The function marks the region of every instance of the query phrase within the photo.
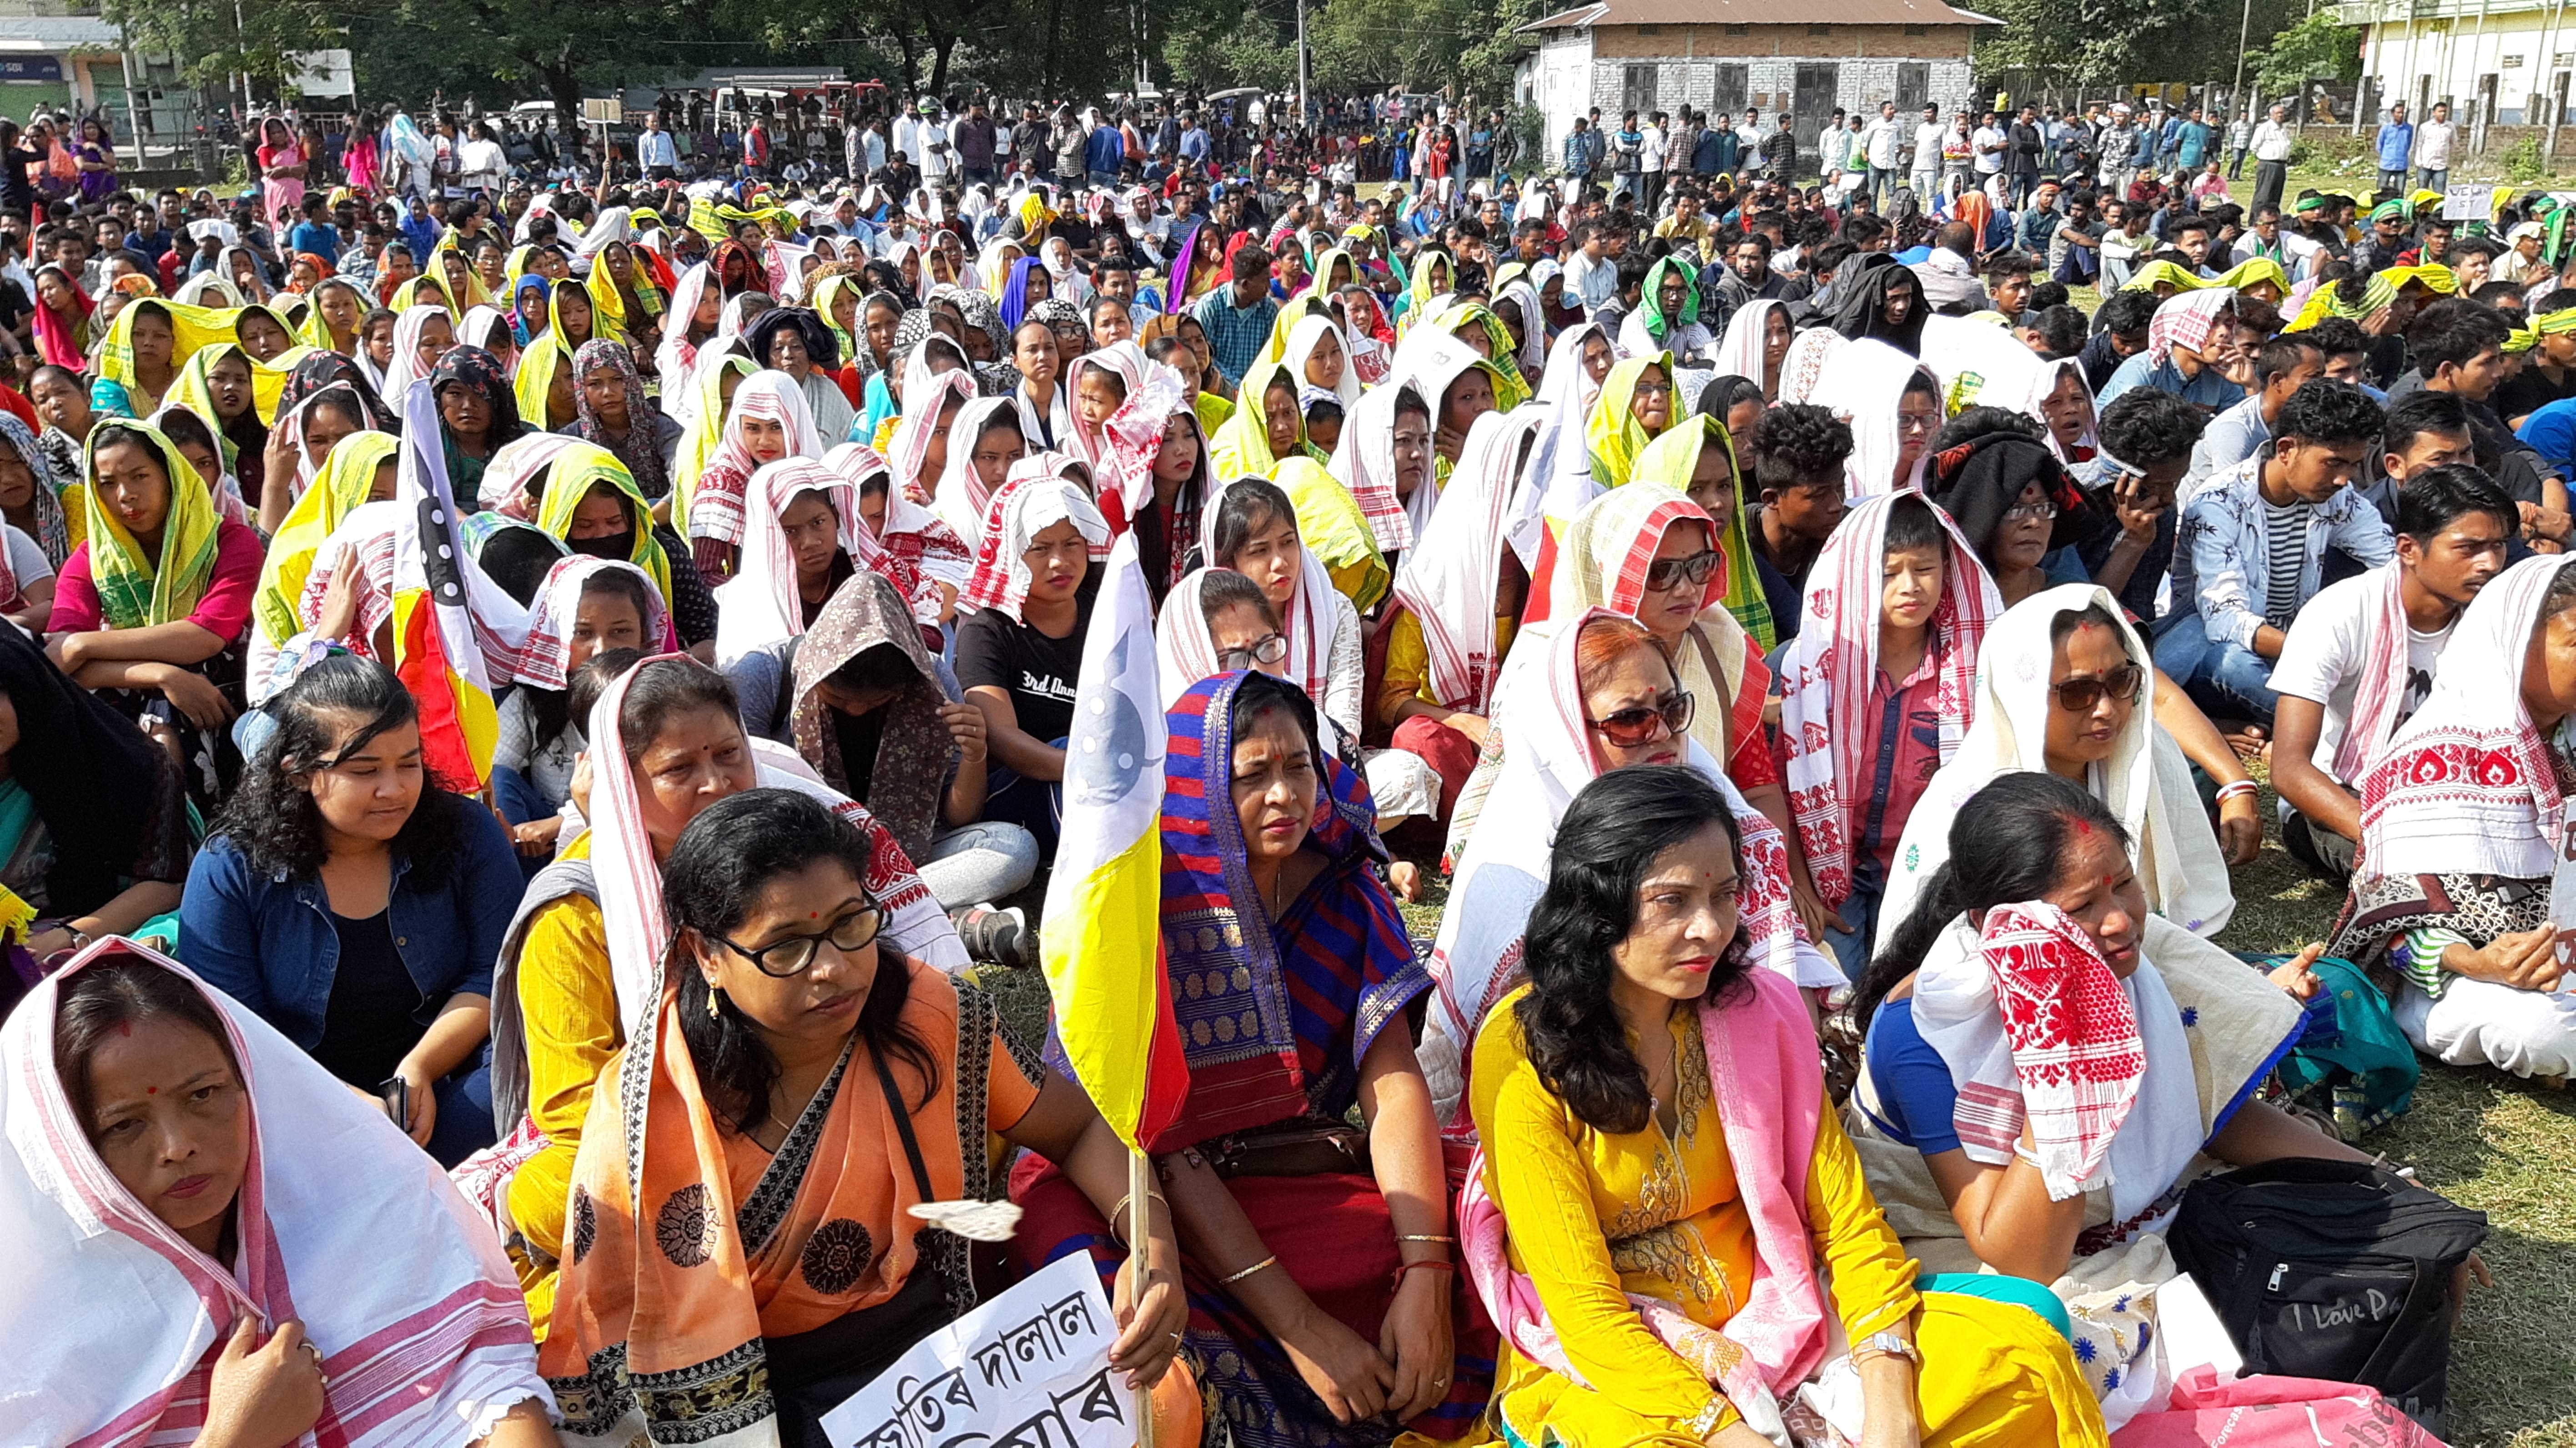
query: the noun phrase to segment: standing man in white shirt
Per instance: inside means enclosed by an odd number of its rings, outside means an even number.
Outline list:
[[[1882,102],[1878,117],[1862,131],[1862,147],[1868,169],[1868,189],[1877,209],[1884,213],[1896,188],[1904,137],[1904,126],[1897,118],[1895,102]]]
[[[2438,191],[2446,189],[2456,131],[2450,119],[2450,110],[2447,101],[2432,106],[2430,118],[2416,128],[2413,159],[2420,175],[2420,185],[2424,188]]]
[[[2278,206],[2282,200],[2294,137],[2287,124],[2287,106],[2276,102],[2270,108],[2266,119],[2255,127],[2252,139],[2252,148],[2257,164],[2256,186],[2249,213],[2258,213],[2267,205]],[[2444,108],[2437,108],[2437,114],[2444,114]]]
[[[1911,187],[1919,203],[1928,205],[1931,198],[1938,195],[1946,128],[1941,122],[1939,105],[1928,102],[1923,109],[1920,122],[1914,127],[1909,176]]]
[[[1973,166],[1976,184],[1992,193],[1998,189],[1998,182],[2005,165],[2009,136],[1996,113],[1986,112],[1972,136]]]
[[[676,175],[678,159],[674,138],[663,129],[659,112],[646,114],[643,130],[639,136],[637,158],[646,178],[656,182],[672,179]]]
[[[1669,146],[1669,133],[1666,127],[1666,114],[1659,111],[1651,114],[1643,130],[1639,157],[1642,195],[1641,202],[1644,214],[1651,219],[1656,213],[1663,195]]]

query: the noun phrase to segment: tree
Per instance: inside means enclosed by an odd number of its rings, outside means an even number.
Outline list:
[[[2281,31],[2270,44],[2248,55],[2249,71],[2261,88],[2269,94],[2298,94],[2312,78],[2350,83],[2359,80],[2362,66],[2355,31],[2338,21],[2333,10],[2322,10]]]
[[[577,123],[584,84],[612,87],[661,77],[674,67],[669,38],[689,32],[697,23],[688,0],[634,0],[615,6],[564,4],[551,0],[397,0],[350,29],[361,94],[391,94],[417,105],[439,90],[480,95],[494,80],[539,86],[554,103],[560,122],[568,129]]]
[[[342,45],[342,20],[321,0],[261,0],[236,6],[213,0],[109,0],[104,16],[123,27],[137,50],[179,56],[181,77],[199,86],[228,85],[234,76],[246,76],[262,87],[280,87],[297,72],[294,53]]]

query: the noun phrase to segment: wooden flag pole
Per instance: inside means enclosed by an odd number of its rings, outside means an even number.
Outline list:
[[[1141,1149],[1131,1153],[1129,1176],[1130,1254],[1127,1266],[1130,1276],[1131,1299],[1141,1313],[1152,1267],[1153,1244],[1150,1234],[1151,1204],[1154,1199],[1155,1175],[1149,1158]],[[1137,1448],[1156,1448],[1153,1395],[1151,1387],[1138,1388]]]

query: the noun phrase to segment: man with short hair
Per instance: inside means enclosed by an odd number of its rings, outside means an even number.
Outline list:
[[[2254,128],[2250,144],[2257,162],[2257,179],[2251,206],[2257,213],[2266,206],[2278,206],[2282,199],[2294,137],[2287,123],[2288,111],[2286,105],[2276,102],[2271,105],[2266,119]]]
[[[675,139],[663,127],[659,111],[646,113],[637,144],[637,159],[647,179],[655,183],[676,178],[679,161]]]
[[[2476,467],[2457,461],[2420,470],[2399,486],[2394,561],[2318,591],[2290,629],[2271,681],[2279,701],[2272,763],[2284,850],[2311,868],[2337,881],[2349,878],[2361,830],[2360,785],[2369,765],[2430,694],[2444,650],[2469,602],[2504,567],[2517,520],[2513,501]],[[2403,629],[2387,627],[2402,615]]]
[[[2307,382],[2324,374],[2325,355],[2306,332],[2289,332],[2274,337],[2262,345],[2255,362],[2256,389],[2242,401],[2217,413],[2203,432],[2180,483],[2179,499],[2187,505],[2207,478],[2237,466],[2272,438],[2274,425],[2283,407]]]
[[[1899,182],[1906,127],[1898,118],[1895,102],[1882,102],[1878,117],[1863,130],[1863,152],[1868,171],[1868,193],[1876,205],[1883,208],[1891,202]]]
[[[2439,191],[2446,189],[2456,131],[2450,120],[2450,108],[2448,102],[2436,102],[2432,107],[2429,120],[2415,129],[2413,163],[2418,170],[2421,188]]]
[[[2356,387],[2318,378],[2294,392],[2273,423],[2274,437],[2243,462],[2211,478],[2183,512],[2174,588],[2178,611],[2158,624],[2155,662],[2217,718],[2245,720],[2268,736],[2278,706],[2270,678],[2291,624],[2321,585],[2324,556],[2330,546],[2369,568],[2385,564],[2396,556],[2388,525],[2355,488],[2381,439],[2385,412]]]
[[[1247,244],[1237,251],[1229,264],[1230,284],[1210,290],[1189,312],[1207,335],[1211,360],[1230,384],[1237,384],[1265,347],[1279,311],[1279,304],[1269,294],[1271,256],[1259,245]]]
[[[1941,124],[1939,105],[1928,102],[1923,108],[1919,122],[1913,127],[1910,153],[1909,182],[1919,204],[1926,204],[1938,194],[1944,139],[1947,128]]]
[[[2042,139],[2036,106],[2026,103],[2007,132],[2006,172],[2010,189],[2010,203],[2015,206],[2025,205],[2040,176]]]
[[[2406,103],[2401,100],[2391,105],[2387,119],[2378,127],[2375,138],[2379,191],[2401,194],[2406,191],[2417,128],[2408,121]]]
[[[2101,581],[2123,606],[2142,619],[2156,615],[2159,594],[2170,572],[2178,533],[2177,489],[2196,442],[2206,428],[2207,414],[2176,397],[2148,389],[2134,389],[2101,410],[2095,424],[2098,445],[2094,458],[2073,469],[2101,513],[2120,524],[2079,538],[2074,547],[2089,577]]]

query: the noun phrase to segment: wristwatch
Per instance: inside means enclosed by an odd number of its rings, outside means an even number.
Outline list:
[[[1895,1333],[1883,1331],[1866,1338],[1853,1346],[1852,1356],[1856,1362],[1866,1355],[1878,1354],[1903,1358],[1919,1368],[1923,1362],[1920,1351],[1915,1343]]]

